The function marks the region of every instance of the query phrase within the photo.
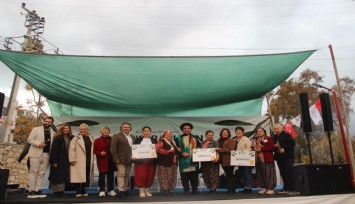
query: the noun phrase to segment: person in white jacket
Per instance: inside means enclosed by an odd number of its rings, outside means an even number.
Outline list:
[[[48,167],[49,163],[49,155],[50,149],[55,133],[51,128],[53,124],[54,120],[52,117],[48,116],[44,119],[43,126],[33,128],[27,140],[29,144],[31,144],[28,154],[30,161],[30,167],[28,180],[29,190],[28,198],[44,198],[47,196],[41,193],[40,188],[42,184],[43,178]]]
[[[244,135],[244,128],[242,127],[236,127],[235,130],[236,136],[232,138],[236,141],[236,151],[250,151],[252,150],[251,146],[251,142],[249,138],[245,136]],[[244,178],[243,181],[244,185],[244,189],[237,193],[245,193],[249,194],[252,193],[252,184],[253,180],[251,168],[250,166],[238,166],[238,168],[242,174]]]

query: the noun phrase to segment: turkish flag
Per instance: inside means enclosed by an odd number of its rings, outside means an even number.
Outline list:
[[[321,111],[321,103],[319,99],[318,99],[315,104],[314,104],[317,110],[320,111]]]
[[[283,126],[285,127],[283,127],[286,132],[289,133],[294,139],[296,136],[296,134],[292,126],[292,122],[288,122]]]

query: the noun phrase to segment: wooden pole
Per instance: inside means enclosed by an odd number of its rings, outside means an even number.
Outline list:
[[[355,190],[355,177],[354,179],[355,171],[354,157],[350,134],[348,126],[348,120],[345,103],[344,100],[341,87],[336,63],[332,47],[331,43],[328,47],[329,47],[330,52],[332,60],[333,66],[335,73],[338,89],[340,101],[341,101],[343,108],[344,121],[346,130],[346,137],[348,145],[348,149],[350,156],[350,162],[349,164],[351,168],[352,182],[354,190]]]

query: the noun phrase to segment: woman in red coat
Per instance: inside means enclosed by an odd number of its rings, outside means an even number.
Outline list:
[[[105,196],[105,178],[107,174],[107,189],[108,195],[113,196],[117,195],[116,194],[114,190],[114,174],[115,168],[116,168],[112,158],[112,155],[110,149],[112,136],[109,136],[111,130],[107,127],[102,127],[101,130],[102,136],[95,140],[94,145],[94,153],[96,156],[97,160],[97,164],[99,171],[99,179],[98,183],[99,187],[99,196]]]
[[[275,147],[272,137],[266,135],[266,131],[262,128],[257,128],[257,137],[252,140],[252,145],[256,152],[256,169],[257,179],[259,186],[263,189],[258,193],[263,194],[267,194],[271,195],[275,193],[274,189],[276,185],[276,174],[274,160],[273,152]]]

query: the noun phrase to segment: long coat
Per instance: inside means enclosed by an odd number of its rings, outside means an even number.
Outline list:
[[[90,151],[91,152],[90,171],[90,179],[93,180],[93,151],[94,141],[93,137],[89,134],[88,136],[90,139],[92,143],[91,148],[90,150],[86,150],[84,140],[82,135],[79,135],[73,138],[70,143],[69,150],[69,162],[71,162],[75,161],[77,163],[73,166],[70,166],[70,182],[73,183],[83,183],[87,182],[86,179],[86,151]]]
[[[70,182],[70,175],[69,171],[70,167],[69,163],[68,152],[65,142],[64,136],[59,136],[61,137],[55,137],[52,144],[50,155],[50,164],[51,162],[49,178],[48,179],[54,184],[66,183]],[[53,164],[57,164],[57,168],[53,167]],[[74,136],[70,136],[69,139],[71,140]]]
[[[116,168],[114,162],[113,164],[113,160],[112,155],[110,151],[110,147],[109,146],[109,151],[107,151],[105,140],[102,136],[98,138],[97,138],[94,143],[94,154],[96,155],[97,161],[97,165],[100,173],[107,173],[108,171],[108,165],[112,165],[113,170],[114,169]],[[110,136],[108,136],[109,140],[109,144],[111,144],[112,137]],[[101,153],[103,151],[107,152],[106,155],[102,156]],[[110,159],[108,158],[111,157]]]
[[[124,165],[128,165],[132,163],[131,156],[132,158],[132,150],[127,138],[126,137],[123,132],[119,132],[121,133],[116,134],[112,137],[111,144],[111,152],[115,163],[119,162],[119,163]],[[132,140],[132,145],[135,140],[135,137],[131,135],[130,136]]]

